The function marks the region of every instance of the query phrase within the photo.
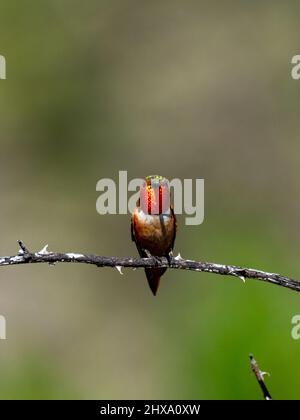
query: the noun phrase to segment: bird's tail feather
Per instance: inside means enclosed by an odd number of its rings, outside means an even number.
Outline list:
[[[166,269],[167,268],[146,268],[145,271],[149,286],[154,296],[156,295],[159,285],[160,281],[160,277],[165,273]]]

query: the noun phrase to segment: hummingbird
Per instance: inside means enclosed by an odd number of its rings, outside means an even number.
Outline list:
[[[168,179],[158,175],[151,175],[146,177],[140,189],[140,197],[132,214],[131,221],[131,233],[132,239],[135,243],[139,254],[142,258],[154,256],[170,258],[173,250],[176,234],[177,226],[176,217],[173,209],[170,203],[170,191]],[[159,285],[161,276],[164,274],[167,268],[145,268],[145,271],[149,286],[154,296],[156,295]]]

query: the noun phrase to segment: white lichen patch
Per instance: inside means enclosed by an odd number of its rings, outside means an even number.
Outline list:
[[[218,264],[214,263],[213,266],[216,268],[220,268],[218,269],[223,268],[226,267],[222,264]]]
[[[24,260],[23,256],[18,256],[20,255],[13,257],[11,257],[8,263],[10,262],[11,263],[15,263],[19,262],[24,261]]]
[[[73,253],[67,253],[66,256],[71,259],[76,259],[83,258],[84,256],[83,254]]]
[[[271,277],[275,276],[279,276],[280,275],[276,273],[264,272],[262,271],[249,268],[248,271],[259,274],[263,274],[261,275]]]

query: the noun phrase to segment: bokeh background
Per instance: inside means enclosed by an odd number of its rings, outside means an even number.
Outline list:
[[[80,0],[2,0],[0,6],[0,51],[7,59],[7,81],[0,80],[0,255],[12,255],[18,250],[16,239],[22,239],[30,249],[37,251],[48,243],[50,250],[95,253],[102,255],[136,255],[137,251],[130,239],[130,216],[101,216],[96,213],[96,182],[102,177],[118,179],[118,170],[127,170],[130,178],[156,173],[172,178],[205,178],[205,222],[199,226],[186,226],[180,216],[176,248],[184,257],[254,267],[300,278],[299,195],[299,125],[300,83],[291,78],[291,57],[299,52],[299,2],[239,1],[218,2],[212,1]],[[291,317],[300,313],[300,295],[282,288],[258,282],[175,270],[165,273],[157,298],[151,295],[142,271],[124,270],[123,277],[115,270],[68,264],[52,267],[41,265],[0,268],[0,312],[7,319],[7,341],[0,341],[0,398],[169,399],[240,399],[261,398],[260,391],[250,371],[248,353],[253,352],[261,367],[273,375],[267,381],[274,398],[299,398],[300,372],[299,364],[300,342],[291,338]]]

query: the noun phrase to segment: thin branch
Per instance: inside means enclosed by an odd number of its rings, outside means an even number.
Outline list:
[[[19,253],[22,253],[22,250],[24,254],[30,254],[30,253],[24,244],[21,240],[18,240],[18,243],[20,247],[20,249]]]
[[[145,268],[164,267],[174,269],[179,269],[210,273],[221,275],[233,276],[239,278],[245,282],[246,279],[252,279],[278,285],[295,291],[300,292],[300,282],[284,276],[274,273],[231,265],[227,265],[183,259],[179,254],[177,257],[170,256],[169,258],[161,257],[140,258],[128,257],[111,257],[77,253],[47,252],[47,246],[40,251],[35,253],[29,251],[22,241],[18,241],[20,248],[18,255],[0,257],[0,266],[7,266],[32,263],[47,263],[52,265],[56,263],[82,263],[94,265],[98,267],[112,267],[120,269],[120,267],[137,268]]]
[[[250,354],[250,362],[251,368],[261,389],[265,400],[272,400],[272,398],[266,386],[264,381],[264,377],[267,373],[260,370],[258,365],[252,354]]]

